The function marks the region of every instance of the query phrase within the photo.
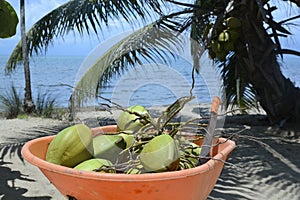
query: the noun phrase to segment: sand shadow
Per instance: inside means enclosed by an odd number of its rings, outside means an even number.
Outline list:
[[[222,173],[217,182],[214,189],[208,199],[212,200],[243,199],[288,199],[292,200],[300,199],[300,158],[296,153],[300,151],[299,132],[292,130],[284,130],[274,127],[266,126],[265,121],[261,116],[253,117],[248,117],[238,117],[229,119],[230,122],[227,127],[223,132],[227,137],[234,133],[243,129],[244,125],[249,127],[245,131],[238,133],[235,139],[237,146],[231,154],[223,169]]]
[[[232,133],[237,132],[246,126],[251,127],[243,132],[238,134],[235,139],[237,143],[237,148],[233,151],[228,160],[229,164],[226,164],[218,181],[213,191],[210,195],[208,199],[213,200],[217,199],[221,200],[234,199],[297,199],[300,193],[300,173],[297,172],[300,166],[300,158],[297,154],[300,150],[300,136],[299,132],[291,131],[283,131],[270,128],[265,116],[240,116],[226,117],[225,129],[223,130],[224,137],[229,137]],[[0,199],[6,200],[15,199],[25,200],[32,199],[51,199],[51,196],[31,197],[27,197],[23,195],[27,192],[27,189],[20,187],[15,187],[14,182],[18,180],[32,182],[36,182],[19,171],[15,171],[5,166],[7,163],[3,162],[0,154]],[[39,137],[55,133],[65,127],[49,128],[48,126],[46,131],[42,126],[37,133],[33,133],[32,130],[25,131],[31,139],[39,135]],[[114,120],[106,119],[87,119],[85,122],[92,126],[98,126],[115,124]],[[200,112],[204,113],[208,110],[193,110],[196,112]],[[11,149],[16,149],[20,149],[18,145]],[[19,142],[18,138],[14,138]]]
[[[21,154],[21,150],[24,144],[28,141],[36,138],[55,134],[69,125],[68,123],[65,124],[57,125],[50,127],[45,127],[43,126],[37,127],[33,130],[21,130],[19,133],[21,137],[8,137],[6,142],[0,144],[0,200],[29,200],[31,199],[48,200],[53,198],[50,196],[38,196],[38,194],[34,197],[27,197],[25,194],[29,191],[26,188],[26,184],[22,187],[19,182],[22,181],[24,185],[28,182],[36,182],[36,180],[32,179],[26,175],[22,173],[18,168],[18,170],[14,170],[7,166],[14,163],[5,161],[7,157],[19,159],[21,166],[24,161]],[[18,182],[18,184],[14,183]]]
[[[4,165],[8,164],[12,164],[11,163],[2,161],[0,161],[0,199],[3,200],[10,200],[14,199],[17,200],[29,200],[31,199],[48,200],[52,198],[49,196],[30,197],[22,196],[28,191],[26,188],[18,187],[15,186],[15,182],[19,180],[23,181],[34,182],[36,181],[32,179],[31,179],[27,176],[23,174],[19,171],[15,171]]]

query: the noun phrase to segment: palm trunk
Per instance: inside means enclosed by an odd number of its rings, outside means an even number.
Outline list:
[[[239,67],[245,67],[249,81],[254,87],[257,93],[258,99],[262,107],[266,112],[271,123],[278,123],[282,124],[287,120],[300,121],[300,92],[299,88],[296,88],[290,80],[284,77],[280,69],[280,67],[277,61],[276,46],[263,27],[262,20],[258,18],[259,9],[254,1],[243,1],[247,3],[240,11],[240,15],[239,17],[242,21],[243,39],[246,43],[240,47],[241,52],[238,56],[238,58],[244,65]]]
[[[32,99],[31,82],[30,74],[29,59],[27,47],[26,35],[25,26],[25,9],[24,0],[20,0],[20,15],[21,21],[20,19],[21,30],[22,50],[22,54],[24,67],[25,83],[25,92],[24,105],[23,103],[25,113],[32,113],[35,108],[35,106]]]

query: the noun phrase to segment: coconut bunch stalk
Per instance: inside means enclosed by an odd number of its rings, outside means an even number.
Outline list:
[[[186,96],[176,100],[173,104],[166,108],[158,118],[157,120],[153,118],[143,110],[138,110],[141,112],[137,112],[131,107],[124,111],[122,116],[126,115],[131,116],[130,121],[132,124],[127,124],[132,130],[122,130],[122,128],[118,127],[119,134],[127,135],[131,135],[133,139],[127,148],[120,153],[127,154],[130,160],[129,162],[123,163],[119,163],[119,167],[126,171],[129,173],[137,172],[138,173],[171,171],[189,168],[196,167],[198,163],[201,147],[193,143],[193,139],[203,137],[203,134],[199,134],[199,129],[204,130],[204,124],[199,125],[197,121],[200,119],[192,119],[186,122],[171,123],[171,121],[183,108],[187,103],[194,99],[194,96]],[[188,139],[182,132],[186,127],[189,131]],[[131,125],[134,123],[135,127]]]

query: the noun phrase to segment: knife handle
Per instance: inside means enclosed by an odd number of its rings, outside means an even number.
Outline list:
[[[216,114],[218,113],[219,105],[220,107],[221,102],[220,98],[218,96],[214,96],[212,103],[211,109],[211,113]]]

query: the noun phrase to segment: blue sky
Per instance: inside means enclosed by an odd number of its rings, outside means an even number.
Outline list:
[[[78,35],[71,31],[64,39],[59,38],[54,41],[54,45],[48,48],[47,55],[86,55],[96,47],[102,40],[107,39],[111,36],[119,34],[120,28],[118,29],[112,26],[122,26],[117,21],[116,24],[112,25],[109,31],[102,33],[98,37],[94,34],[87,36],[82,37]],[[25,5],[26,29],[28,30],[33,24],[50,11],[56,8],[66,2],[68,0],[25,0]],[[5,39],[0,39],[0,55],[9,55],[12,51],[15,46],[20,40],[20,30],[18,26],[17,34],[11,38]],[[15,9],[19,16],[19,0],[7,0]],[[130,29],[128,27],[123,27],[122,30]]]
[[[96,47],[101,41],[110,37],[118,34],[124,29],[125,31],[131,29],[126,25],[121,29],[117,29],[113,27],[108,31],[103,33],[104,34],[100,36],[100,40],[94,35],[82,37],[73,33],[71,33],[64,38],[64,40],[60,39],[55,40],[54,45],[48,49],[47,55],[86,55]],[[28,29],[40,18],[47,13],[53,9],[68,1],[66,0],[25,0],[26,4],[26,29]],[[13,49],[20,39],[20,32],[18,27],[17,33],[14,37],[7,39],[0,39],[0,55],[9,55]],[[292,48],[300,51],[300,20],[298,20],[298,28],[295,29],[294,35],[287,40],[285,40],[283,44],[288,48]],[[279,17],[284,19],[287,15],[296,13],[300,14],[299,8],[297,9],[292,9],[287,5],[283,10],[285,11],[277,14]],[[11,3],[19,14],[19,0],[6,0]],[[114,26],[118,26],[118,22],[115,23]],[[277,6],[281,8],[283,7]]]

